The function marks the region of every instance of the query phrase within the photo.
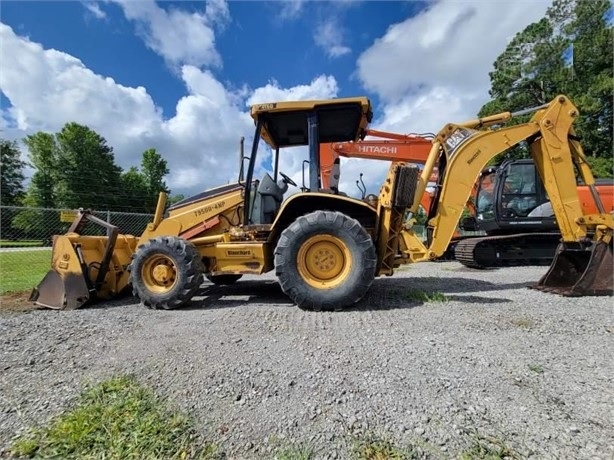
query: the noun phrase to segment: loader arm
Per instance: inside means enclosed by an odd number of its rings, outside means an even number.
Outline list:
[[[572,122],[579,112],[565,96],[557,96],[551,103],[537,108],[530,122],[498,129],[472,129],[489,124],[474,121],[461,124],[448,124],[438,133],[419,179],[410,212],[416,214],[421,195],[435,166],[442,165],[435,206],[428,221],[429,237],[425,245],[410,231],[400,231],[399,248],[404,258],[413,261],[427,260],[438,257],[446,250],[473,187],[481,171],[492,158],[523,141],[527,141],[534,161],[551,201],[563,242],[574,243],[585,241],[589,233],[609,244],[614,227],[612,216],[604,212],[594,215],[584,216],[577,190],[574,165],[587,185],[594,188],[594,179],[572,127]],[[489,117],[487,121],[499,119],[505,121],[515,114],[504,113],[498,116]],[[595,191],[594,197],[597,202],[597,209],[604,210]]]

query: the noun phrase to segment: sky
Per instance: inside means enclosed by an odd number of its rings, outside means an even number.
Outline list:
[[[250,1],[158,2],[147,0],[63,1],[3,1],[0,5],[0,137],[18,140],[37,131],[58,132],[68,121],[83,124],[101,134],[114,149],[116,163],[125,170],[140,164],[142,151],[154,147],[168,162],[170,173],[165,179],[173,194],[189,195],[237,179],[239,139],[244,136],[248,152],[255,129],[248,108],[254,103],[290,100],[368,96],[375,112],[371,128],[401,133],[438,132],[445,124],[473,118],[488,99],[489,77],[494,61],[517,32],[543,17],[551,0],[327,1]],[[356,180],[361,172],[369,193],[377,193],[388,167],[387,161],[342,159],[340,190],[357,197]],[[305,149],[291,149],[280,156],[280,169],[301,185]],[[260,155],[259,174],[270,164],[270,157]]]

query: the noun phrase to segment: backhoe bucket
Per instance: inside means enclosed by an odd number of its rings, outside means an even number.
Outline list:
[[[78,308],[85,304],[90,298],[91,294],[75,251],[69,238],[63,235],[54,237],[52,259],[52,267],[39,284],[31,293],[29,300],[40,306],[55,309],[66,309],[70,310]]]
[[[612,244],[597,241],[587,248],[572,248],[566,247],[565,243],[560,243],[555,253],[555,257],[548,271],[533,288],[566,296],[605,296],[614,294],[614,274],[613,261],[614,263]]]

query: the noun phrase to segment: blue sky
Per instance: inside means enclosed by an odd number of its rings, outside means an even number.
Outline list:
[[[167,181],[174,192],[188,194],[236,178],[236,154],[239,136],[250,137],[253,125],[246,112],[250,103],[276,100],[305,99],[369,95],[375,107],[374,127],[402,133],[436,131],[445,123],[473,117],[487,99],[492,63],[515,33],[542,17],[550,2],[545,0],[491,1],[481,0],[401,1],[247,1],[167,2],[116,0],[99,2],[3,1],[0,12],[0,89],[2,93],[2,136],[18,139],[37,130],[57,131],[69,120],[85,124],[102,134],[114,148],[117,162],[124,168],[139,164],[141,151],[154,146],[168,160],[171,171]],[[341,183],[352,190],[359,173],[364,171],[370,191],[375,193],[388,165],[344,159]],[[303,156],[293,155],[281,159],[282,170],[300,181]]]

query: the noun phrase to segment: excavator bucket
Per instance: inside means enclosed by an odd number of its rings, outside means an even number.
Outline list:
[[[580,247],[570,247],[564,243],[560,243],[555,253],[555,257],[548,271],[533,288],[567,296],[602,296],[614,294],[614,263],[612,242],[606,243],[602,241],[596,241],[586,248]]]

